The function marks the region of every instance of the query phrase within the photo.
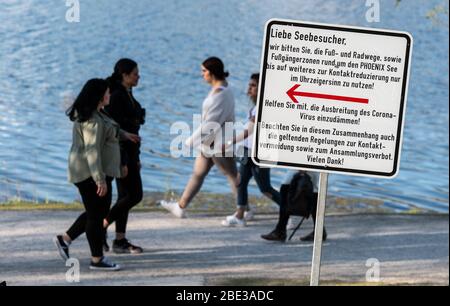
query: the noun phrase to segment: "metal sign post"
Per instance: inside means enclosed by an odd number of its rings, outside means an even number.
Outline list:
[[[327,173],[321,173],[320,176],[319,195],[318,199],[317,208],[315,230],[315,234],[313,254],[312,262],[311,281],[311,286],[319,286],[320,274],[321,258],[323,239],[324,220],[325,214],[326,199],[327,195],[328,175]]]

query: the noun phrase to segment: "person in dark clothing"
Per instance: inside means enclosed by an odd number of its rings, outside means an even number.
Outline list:
[[[268,234],[260,236],[264,239],[270,241],[274,241],[285,242],[287,238],[287,227],[290,216],[287,210],[287,193],[282,190],[286,190],[285,186],[289,186],[290,182],[295,174],[297,172],[291,172],[285,182],[281,188],[281,202],[278,222],[274,230]],[[312,219],[315,227],[317,209],[318,193],[318,188],[319,174],[311,172],[306,172],[311,178],[314,188],[312,203],[311,212]],[[301,241],[314,241],[315,230],[314,229],[311,233],[301,238]],[[327,233],[324,227],[323,241],[327,240]]]
[[[121,160],[122,170],[125,175],[121,178],[116,180],[118,193],[118,200],[104,220],[104,225],[105,229],[114,222],[116,223],[116,238],[113,242],[113,251],[116,253],[124,253],[139,254],[144,251],[141,247],[133,245],[126,237],[126,231],[129,213],[132,208],[142,201],[143,195],[143,189],[141,177],[140,142],[136,143],[129,141],[120,142],[121,150]],[[137,86],[140,78],[138,66],[136,62],[130,59],[121,59],[116,64],[112,76],[108,78],[111,88],[111,94],[110,105],[105,108],[106,112],[120,125],[121,129],[133,134],[139,135],[140,128],[145,122],[145,110],[141,105],[134,97],[132,92],[132,88]],[[105,237],[104,250],[110,250]]]

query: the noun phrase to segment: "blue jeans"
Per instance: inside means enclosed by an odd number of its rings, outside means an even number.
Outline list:
[[[253,163],[252,159],[249,156],[247,147],[245,151],[244,157],[241,162],[239,170],[240,176],[240,184],[238,187],[238,196],[237,203],[240,208],[248,206],[248,185],[252,177],[254,178],[261,192],[270,197],[273,201],[279,205],[281,205],[281,198],[280,193],[271,186],[270,177],[270,168],[261,168]]]

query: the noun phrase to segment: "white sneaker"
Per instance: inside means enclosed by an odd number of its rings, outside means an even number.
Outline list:
[[[183,209],[180,207],[178,202],[174,202],[172,201],[170,202],[162,200],[160,203],[162,207],[171,213],[176,217],[181,219],[186,218],[186,214],[185,209]]]
[[[229,216],[223,221],[222,222],[222,226],[227,227],[245,227],[246,225],[246,220],[244,219],[239,219],[234,215],[230,216]]]
[[[289,219],[288,223],[286,227],[286,230],[293,230],[297,227],[301,220],[301,217],[297,216],[290,216]]]
[[[255,214],[253,210],[248,210],[250,211],[246,211],[244,214],[244,217],[245,221],[253,221],[255,218]]]

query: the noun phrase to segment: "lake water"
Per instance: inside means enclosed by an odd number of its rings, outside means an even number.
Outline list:
[[[140,86],[135,90],[135,95],[148,111],[147,125],[143,129],[143,178],[145,191],[164,191],[168,189],[182,190],[190,174],[193,162],[192,158],[170,159],[170,126],[177,121],[191,122],[192,114],[200,112],[202,102],[209,89],[201,80],[199,66],[206,57],[214,55],[222,58],[231,74],[230,82],[235,92],[238,118],[244,120],[250,104],[245,95],[247,81],[250,74],[259,70],[264,23],[274,17],[326,23],[384,28],[411,32],[415,42],[400,175],[394,180],[385,180],[336,175],[330,177],[329,194],[342,197],[358,197],[383,200],[387,206],[400,210],[414,206],[448,213],[449,179],[449,138],[448,129],[449,117],[448,24],[437,24],[426,18],[426,14],[437,5],[447,1],[403,1],[397,7],[394,0],[381,0],[381,23],[368,23],[365,18],[365,1],[357,0],[333,1],[301,0],[231,0],[221,1],[199,0],[164,0],[115,1],[111,0],[80,1],[81,22],[69,24],[65,19],[66,11],[65,1],[43,0],[0,0],[0,202],[15,197],[32,200],[50,200],[71,201],[78,198],[76,189],[66,181],[67,154],[71,143],[71,124],[64,114],[64,110],[86,80],[93,77],[105,77],[111,74],[114,63],[121,57],[130,57],[139,62],[142,77]],[[222,193],[230,192],[225,180],[215,169],[206,182],[204,190]],[[274,185],[279,186],[285,171],[275,170],[273,174]]]

